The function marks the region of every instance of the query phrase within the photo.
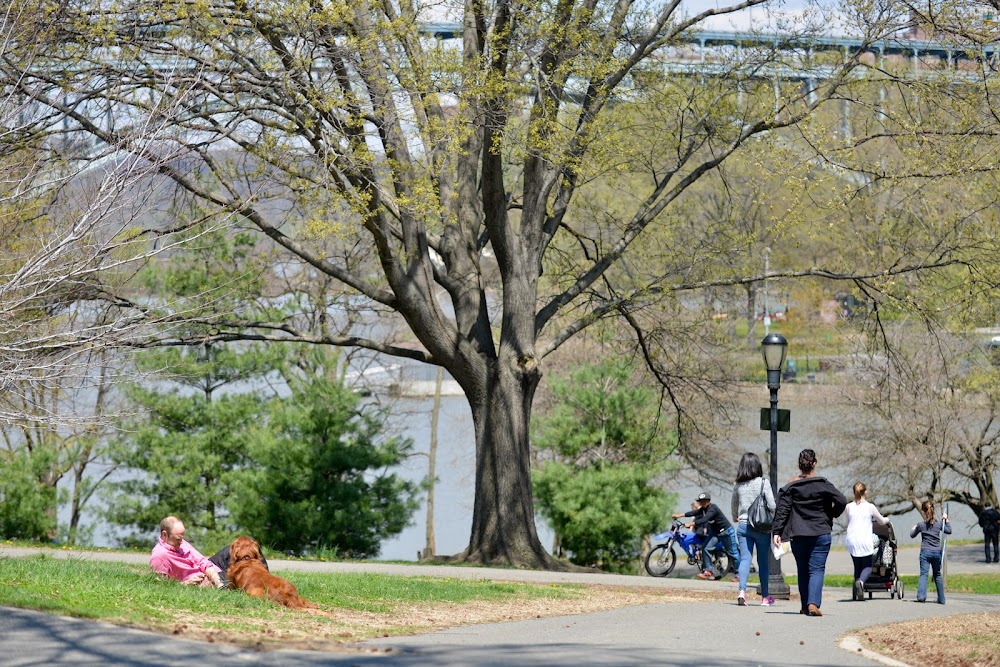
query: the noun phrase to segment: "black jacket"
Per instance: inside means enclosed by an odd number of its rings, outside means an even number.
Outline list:
[[[980,515],[979,520],[979,524],[983,529],[985,533],[991,534],[1000,530],[1000,512],[995,508],[990,507],[989,509],[985,509]]]
[[[822,535],[831,533],[833,519],[841,515],[846,508],[847,500],[841,492],[823,477],[814,476],[795,479],[780,489],[771,535],[780,535],[784,538],[789,539]]]
[[[731,524],[719,507],[714,504],[710,504],[707,508],[703,509],[691,510],[683,515],[687,517],[694,516],[694,532],[699,535],[708,537],[717,536],[731,528]]]

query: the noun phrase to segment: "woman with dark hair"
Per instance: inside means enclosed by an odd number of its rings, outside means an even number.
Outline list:
[[[757,548],[757,560],[762,606],[770,606],[774,604],[774,598],[770,596],[768,587],[769,567],[768,551],[769,535],[752,529],[748,525],[747,516],[750,505],[762,494],[769,509],[773,512],[776,507],[771,487],[764,476],[760,459],[756,454],[748,452],[742,456],[738,468],[732,496],[731,509],[734,520],[737,524],[736,533],[740,556],[739,573],[739,589],[737,605],[746,606],[746,590],[754,548]]]
[[[853,486],[854,500],[846,507],[847,523],[845,542],[854,564],[853,600],[864,601],[864,585],[872,571],[872,556],[875,552],[873,524],[885,525],[889,521],[883,517],[875,506],[867,501],[865,497],[867,489],[865,483],[859,482]]]
[[[951,530],[947,514],[943,514],[941,521],[935,521],[935,512],[934,503],[930,500],[925,500],[921,505],[921,512],[925,520],[913,526],[910,534],[911,538],[921,533],[921,546],[919,554],[919,562],[920,572],[918,581],[917,602],[925,603],[928,586],[928,573],[932,568],[937,594],[937,603],[945,604],[944,584],[941,573],[942,563],[942,556],[941,533],[950,534]]]
[[[843,494],[826,479],[815,474],[817,459],[813,449],[805,449],[800,452],[798,462],[800,475],[792,479],[780,490],[772,530],[772,538],[775,546],[780,547],[783,535],[791,540],[791,550],[796,562],[801,609],[799,613],[811,616],[821,616],[822,590],[825,574],[825,567],[831,546],[832,521],[844,512],[847,502]]]

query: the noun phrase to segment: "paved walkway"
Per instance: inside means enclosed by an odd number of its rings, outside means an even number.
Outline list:
[[[42,665],[100,665],[104,667],[193,662],[221,665],[306,665],[407,667],[430,664],[447,666],[556,665],[637,665],[651,663],[674,665],[873,665],[864,655],[837,647],[838,638],[854,629],[891,622],[964,613],[1000,611],[1000,596],[949,595],[947,606],[914,603],[912,590],[903,601],[882,596],[860,603],[852,602],[848,590],[825,589],[822,619],[798,615],[798,602],[781,602],[773,608],[737,607],[734,602],[651,605],[583,615],[461,627],[433,634],[371,641],[352,651],[337,654],[289,651],[261,653],[21,610],[0,610],[0,664],[13,666]],[[496,569],[363,563],[325,563],[271,560],[272,569],[399,574],[562,583],[593,583],[678,589],[732,588],[735,598],[735,584],[675,578],[662,579],[604,574],[570,574]],[[1000,571],[1000,567],[975,562],[980,548],[950,547],[950,572]],[[147,563],[145,555],[46,550],[54,556]],[[829,572],[850,572],[850,558],[837,550],[831,556]],[[916,551],[903,550],[899,558],[903,573],[916,571]],[[30,555],[38,550],[0,547],[0,558]]]

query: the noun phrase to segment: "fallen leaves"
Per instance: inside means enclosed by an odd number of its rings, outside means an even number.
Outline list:
[[[1000,612],[985,612],[947,617],[922,619],[901,623],[868,628],[861,633],[861,641],[868,648],[911,665],[933,665],[937,667],[1000,667]]]

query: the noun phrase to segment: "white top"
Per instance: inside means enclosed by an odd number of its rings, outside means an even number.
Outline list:
[[[863,498],[859,501],[852,501],[846,506],[847,526],[845,541],[847,548],[851,556],[859,557],[871,555],[875,552],[872,527],[873,521],[877,521],[880,525],[885,525],[887,521],[873,504]]]

